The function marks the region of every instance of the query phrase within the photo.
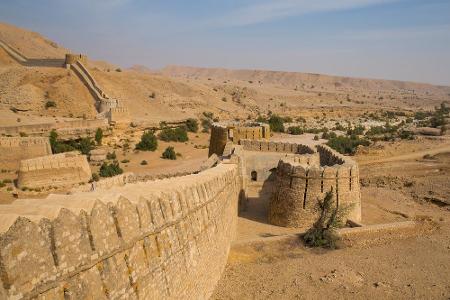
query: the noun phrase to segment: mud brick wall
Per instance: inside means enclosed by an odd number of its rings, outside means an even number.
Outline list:
[[[20,164],[18,176],[18,187],[39,188],[53,186],[65,186],[90,181],[92,174],[86,156],[73,153],[63,153],[59,154],[46,156],[30,159],[20,161]]]
[[[291,160],[280,161],[278,165],[276,174],[275,191],[269,203],[269,222],[275,225],[289,227],[310,227],[318,217],[318,199],[322,200],[328,191],[333,190],[335,199],[337,204],[342,207],[348,207],[349,210],[347,218],[356,221],[361,221],[361,199],[359,179],[359,170],[357,164],[345,157],[345,161],[340,165],[327,166],[309,165]],[[321,155],[326,154],[330,154],[327,158],[319,160],[327,162],[340,156],[328,148],[318,153]]]
[[[228,140],[228,130],[225,126],[215,125],[211,127],[211,131],[209,149],[209,157],[213,154],[220,156],[222,155],[225,148],[225,146]]]
[[[232,129],[233,131],[233,142],[237,144],[238,144],[240,140],[245,139],[254,140],[269,139],[270,137],[270,127],[265,125],[264,126],[236,127]]]
[[[18,136],[20,133],[40,135],[46,134],[54,128],[56,123],[44,123],[40,124],[30,124],[26,125],[8,126],[4,126],[0,127],[0,134],[3,135]]]
[[[270,137],[270,127],[265,124],[258,124],[254,126],[238,126],[231,124],[228,125],[219,123],[214,123],[211,128],[211,135],[209,149],[209,155],[216,154],[219,156],[222,156],[227,142],[231,142],[235,144],[241,144],[241,140],[246,140],[250,141],[255,140],[268,140]]]
[[[284,142],[276,142],[260,140],[254,140],[242,139],[239,144],[243,146],[244,150],[250,151],[273,152],[289,153],[298,154],[312,154],[316,152],[315,150],[308,146],[300,144]]]
[[[0,225],[0,299],[198,299],[207,299],[211,294],[225,267],[231,241],[234,237],[237,218],[237,205],[242,186],[237,164],[222,164],[198,174],[175,178],[130,184],[105,191],[67,195],[53,195],[45,199],[35,200],[19,199],[12,204],[0,206],[0,217],[4,220]]]
[[[116,108],[111,108],[109,112],[109,118],[110,122],[123,123],[129,123],[131,122],[131,118],[128,109],[124,107],[114,107]]]
[[[20,161],[24,159],[28,159],[52,154],[50,144],[48,138],[34,137],[0,137],[0,169],[9,169],[18,170]]]

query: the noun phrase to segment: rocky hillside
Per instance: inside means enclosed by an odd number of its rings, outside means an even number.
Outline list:
[[[450,87],[442,87],[425,84],[395,81],[350,78],[313,74],[250,70],[233,70],[170,66],[157,72],[143,66],[135,66],[124,70],[108,62],[89,61],[88,67],[108,95],[121,101],[129,110],[134,121],[157,123],[161,121],[171,121],[200,116],[207,110],[222,119],[251,118],[270,112],[294,116],[300,114],[307,116],[320,115],[326,111],[329,116],[344,117],[350,115],[359,115],[365,112],[382,108],[391,109],[414,110],[418,108],[430,109],[444,100],[450,100]],[[50,67],[24,66],[16,62],[4,51],[0,48],[0,125],[7,125],[18,118],[22,124],[29,122],[39,122],[39,118],[64,117],[86,117],[91,118],[95,116],[94,100],[87,89],[73,72],[60,67]],[[63,58],[69,51],[37,33],[18,28],[8,24],[0,23],[0,38],[29,58]],[[47,101],[53,101],[57,107],[45,108]],[[11,116],[11,108],[20,110]]]

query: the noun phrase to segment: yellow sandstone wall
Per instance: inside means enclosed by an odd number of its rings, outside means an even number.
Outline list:
[[[361,199],[359,179],[359,170],[357,164],[349,158],[343,156],[326,146],[321,145],[317,147],[321,159],[320,166],[317,160],[316,164],[307,164],[301,161],[288,160],[284,161],[280,161],[278,165],[275,186],[275,192],[270,201],[269,208],[269,222],[275,225],[289,227],[310,227],[318,217],[318,199],[322,200],[328,191],[333,190],[335,199],[337,204],[342,207],[348,207],[349,210],[347,218],[356,221],[361,221]]]
[[[211,128],[210,142],[209,149],[209,157],[213,154],[220,156],[222,155],[225,148],[225,146],[228,141],[228,130],[225,126],[213,125]]]
[[[75,184],[88,182],[91,178],[92,174],[86,156],[70,152],[24,160],[20,161],[20,164],[18,178],[18,187],[39,188],[53,186],[66,186]]]
[[[80,63],[86,64],[87,62],[87,57],[86,55],[78,54],[66,54],[65,59],[65,64],[73,64],[77,62],[82,62]]]
[[[42,156],[50,155],[52,154],[51,149],[48,138],[40,137],[0,137],[0,169],[11,169],[15,170],[19,168],[19,164],[21,160],[26,159]]]
[[[225,267],[231,241],[234,235],[237,221],[237,205],[242,186],[237,164],[222,164],[198,174],[175,178],[126,185],[105,191],[67,195],[52,195],[46,199],[16,200],[13,204],[0,206],[0,260],[0,299],[206,299],[210,296]]]
[[[270,129],[269,125],[263,124],[256,126],[238,126],[214,123],[211,128],[211,135],[209,149],[209,155],[216,154],[219,156],[223,155],[224,149],[227,142],[231,142],[235,144],[240,144],[244,140],[258,140],[262,141],[270,139]]]

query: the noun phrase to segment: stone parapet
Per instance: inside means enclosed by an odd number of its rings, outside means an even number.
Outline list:
[[[20,161],[24,159],[28,159],[41,156],[49,155],[52,153],[50,145],[48,138],[40,137],[0,137],[0,169],[18,169]]]
[[[17,185],[21,188],[39,188],[53,186],[66,186],[79,183],[84,183],[90,180],[92,175],[86,156],[77,154],[76,152],[68,152],[59,154],[46,156],[30,159],[20,161],[19,171]]]
[[[51,195],[47,199],[17,200],[13,204],[0,206],[0,216],[3,221],[0,228],[0,260],[2,264],[0,271],[0,295],[6,299],[67,299],[68,294],[72,299],[207,299],[212,293],[225,267],[231,241],[234,237],[237,219],[237,205],[242,186],[237,164],[221,164],[216,167],[194,175],[149,182],[141,182],[103,191],[70,195]]]
[[[276,191],[271,198],[269,206],[269,221],[271,224],[288,227],[310,227],[319,216],[318,201],[323,199],[328,191],[332,191],[337,205],[344,209],[348,210],[347,218],[358,222],[361,220],[361,200],[358,165],[352,160],[337,153],[333,150],[325,146],[319,145],[317,148],[320,158],[316,156],[314,163],[309,162],[303,158],[284,159],[279,162],[276,173],[275,188]]]

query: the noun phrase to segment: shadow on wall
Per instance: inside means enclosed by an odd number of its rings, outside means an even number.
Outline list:
[[[262,182],[257,182],[258,175],[256,171],[251,171],[251,180],[248,184],[247,189],[251,191],[247,199],[243,201],[239,211],[239,217],[245,218],[254,221],[261,223],[268,224],[268,212],[269,202],[272,195],[276,174],[276,169],[272,169],[271,174],[268,179]]]

